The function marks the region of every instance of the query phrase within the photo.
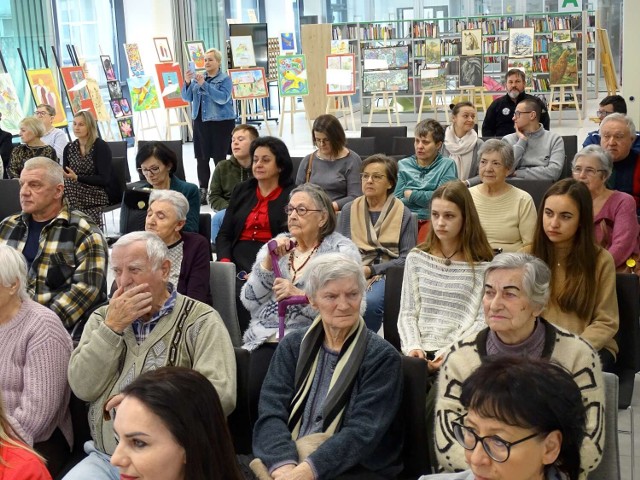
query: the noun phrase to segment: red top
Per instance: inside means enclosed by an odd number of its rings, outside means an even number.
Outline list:
[[[0,455],[4,463],[0,465],[0,480],[53,480],[43,462],[29,451],[9,445],[3,444],[0,450]]]

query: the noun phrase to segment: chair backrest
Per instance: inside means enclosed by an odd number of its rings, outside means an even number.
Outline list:
[[[202,213],[202,211],[199,215],[199,226],[198,233],[208,239],[209,246],[211,243],[211,227],[212,219],[211,214],[207,213]]]
[[[228,424],[231,436],[233,441],[236,454],[247,455],[252,453],[252,427],[249,412],[249,375],[250,351],[235,346],[234,350],[236,362],[237,381],[236,402],[236,406],[233,412],[228,418]]]
[[[128,146],[126,141],[110,141],[105,143],[107,143],[111,151],[113,157],[121,157],[125,159],[126,166],[125,175],[125,183],[131,182],[131,177],[128,165],[127,156],[127,148]]]
[[[357,138],[347,138],[346,147],[352,150],[356,153],[363,159],[374,154],[374,153],[378,153],[376,149],[376,139],[372,137],[367,137]]]
[[[0,179],[0,220],[1,220],[8,216],[16,214],[21,212],[20,197],[20,185],[18,179]]]
[[[620,480],[621,478],[618,436],[618,380],[617,376],[611,373],[603,372],[603,376],[605,393],[605,410],[604,414],[605,418],[604,446],[602,458],[600,464],[588,476],[589,480]]]
[[[401,351],[401,343],[397,326],[398,317],[399,313],[403,278],[404,274],[404,267],[398,266],[393,266],[387,270],[386,275],[384,299],[383,328],[384,338],[399,351]]]
[[[123,235],[135,231],[144,231],[146,215],[149,203],[150,191],[146,190],[126,190],[123,195],[122,200],[120,216],[120,233]]]
[[[296,183],[295,182],[300,165],[304,157],[291,157],[292,162],[293,166],[292,173],[292,179],[294,183]]]
[[[128,165],[126,157],[112,156],[112,172],[111,177],[107,191],[111,205],[121,204],[123,195],[127,187],[127,180],[126,178],[128,170]]]
[[[375,153],[383,153],[388,155],[393,154],[392,147],[393,149],[393,137],[407,137],[407,126],[395,126],[379,127],[361,126],[361,137],[375,137]]]
[[[228,262],[216,262],[212,261],[210,264],[210,288],[213,308],[218,312],[226,326],[234,347],[239,347],[242,345],[241,336],[236,307],[236,268],[234,263]]]
[[[616,290],[619,313],[619,328],[615,337],[619,350],[615,368],[615,372],[619,379],[619,408],[626,409],[631,402],[635,380],[635,373],[640,370],[640,327],[639,323],[640,309],[640,284],[637,275],[617,273],[616,278]]]
[[[414,141],[415,141],[414,137],[403,137],[394,137],[391,155],[401,155],[405,157],[415,154],[415,148]]]
[[[562,136],[564,144],[565,152],[565,161],[563,167],[562,173],[560,179],[572,177],[571,167],[571,163],[574,157],[578,150],[578,142],[577,135],[570,135],[568,136]]]
[[[542,200],[549,187],[553,184],[553,180],[524,179],[509,177],[506,182],[525,191],[531,195],[537,210],[540,210]]]
[[[160,142],[164,144],[176,154],[177,160],[176,171],[175,169],[174,175],[182,180],[186,180],[183,160],[183,156],[182,141],[180,140],[169,140]],[[140,140],[138,142],[138,149],[139,149],[150,141]],[[145,180],[144,176],[140,172],[140,180]]]

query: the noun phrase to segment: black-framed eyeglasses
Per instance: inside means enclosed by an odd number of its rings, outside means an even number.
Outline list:
[[[514,117],[517,118],[518,118],[522,115],[520,114],[530,113],[533,111],[517,111],[517,109],[514,113]]]
[[[602,110],[597,110],[596,114],[598,118],[604,118],[610,114],[615,112],[610,112]]]
[[[309,212],[320,212],[323,210],[317,209],[310,209],[303,206],[294,207],[290,205],[287,205],[284,207],[284,211],[287,215],[291,215],[294,211],[301,217],[305,216]]]
[[[137,169],[144,175],[149,174],[157,174],[160,169],[161,168],[157,165],[155,165],[153,166],[148,168],[144,168],[142,167]]]
[[[480,441],[484,450],[490,458],[499,463],[504,463],[509,459],[511,448],[516,445],[536,437],[541,433],[535,433],[513,442],[509,442],[496,435],[490,435],[481,437],[471,429],[458,422],[453,422],[453,432],[456,439],[462,447],[469,451],[474,450],[478,442]]]
[[[46,111],[36,111],[38,110],[34,111],[34,115],[37,116],[43,116],[47,115],[52,116]]]

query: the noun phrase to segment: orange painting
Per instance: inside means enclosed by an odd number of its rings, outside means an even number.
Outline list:
[[[52,73],[51,69],[41,69],[37,70],[28,70],[27,75],[32,91],[36,105],[44,103],[50,105],[55,108],[56,114],[53,121],[53,125],[57,127],[67,126],[66,113],[62,105],[60,94]]]

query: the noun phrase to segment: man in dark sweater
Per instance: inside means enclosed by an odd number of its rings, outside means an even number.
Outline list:
[[[538,98],[525,93],[526,78],[524,72],[519,69],[509,69],[505,77],[505,81],[507,94],[492,102],[486,112],[482,127],[482,137],[502,137],[515,132],[513,118],[517,104],[526,98]],[[546,130],[549,130],[550,120],[548,112],[545,105],[542,111],[540,122]]]

